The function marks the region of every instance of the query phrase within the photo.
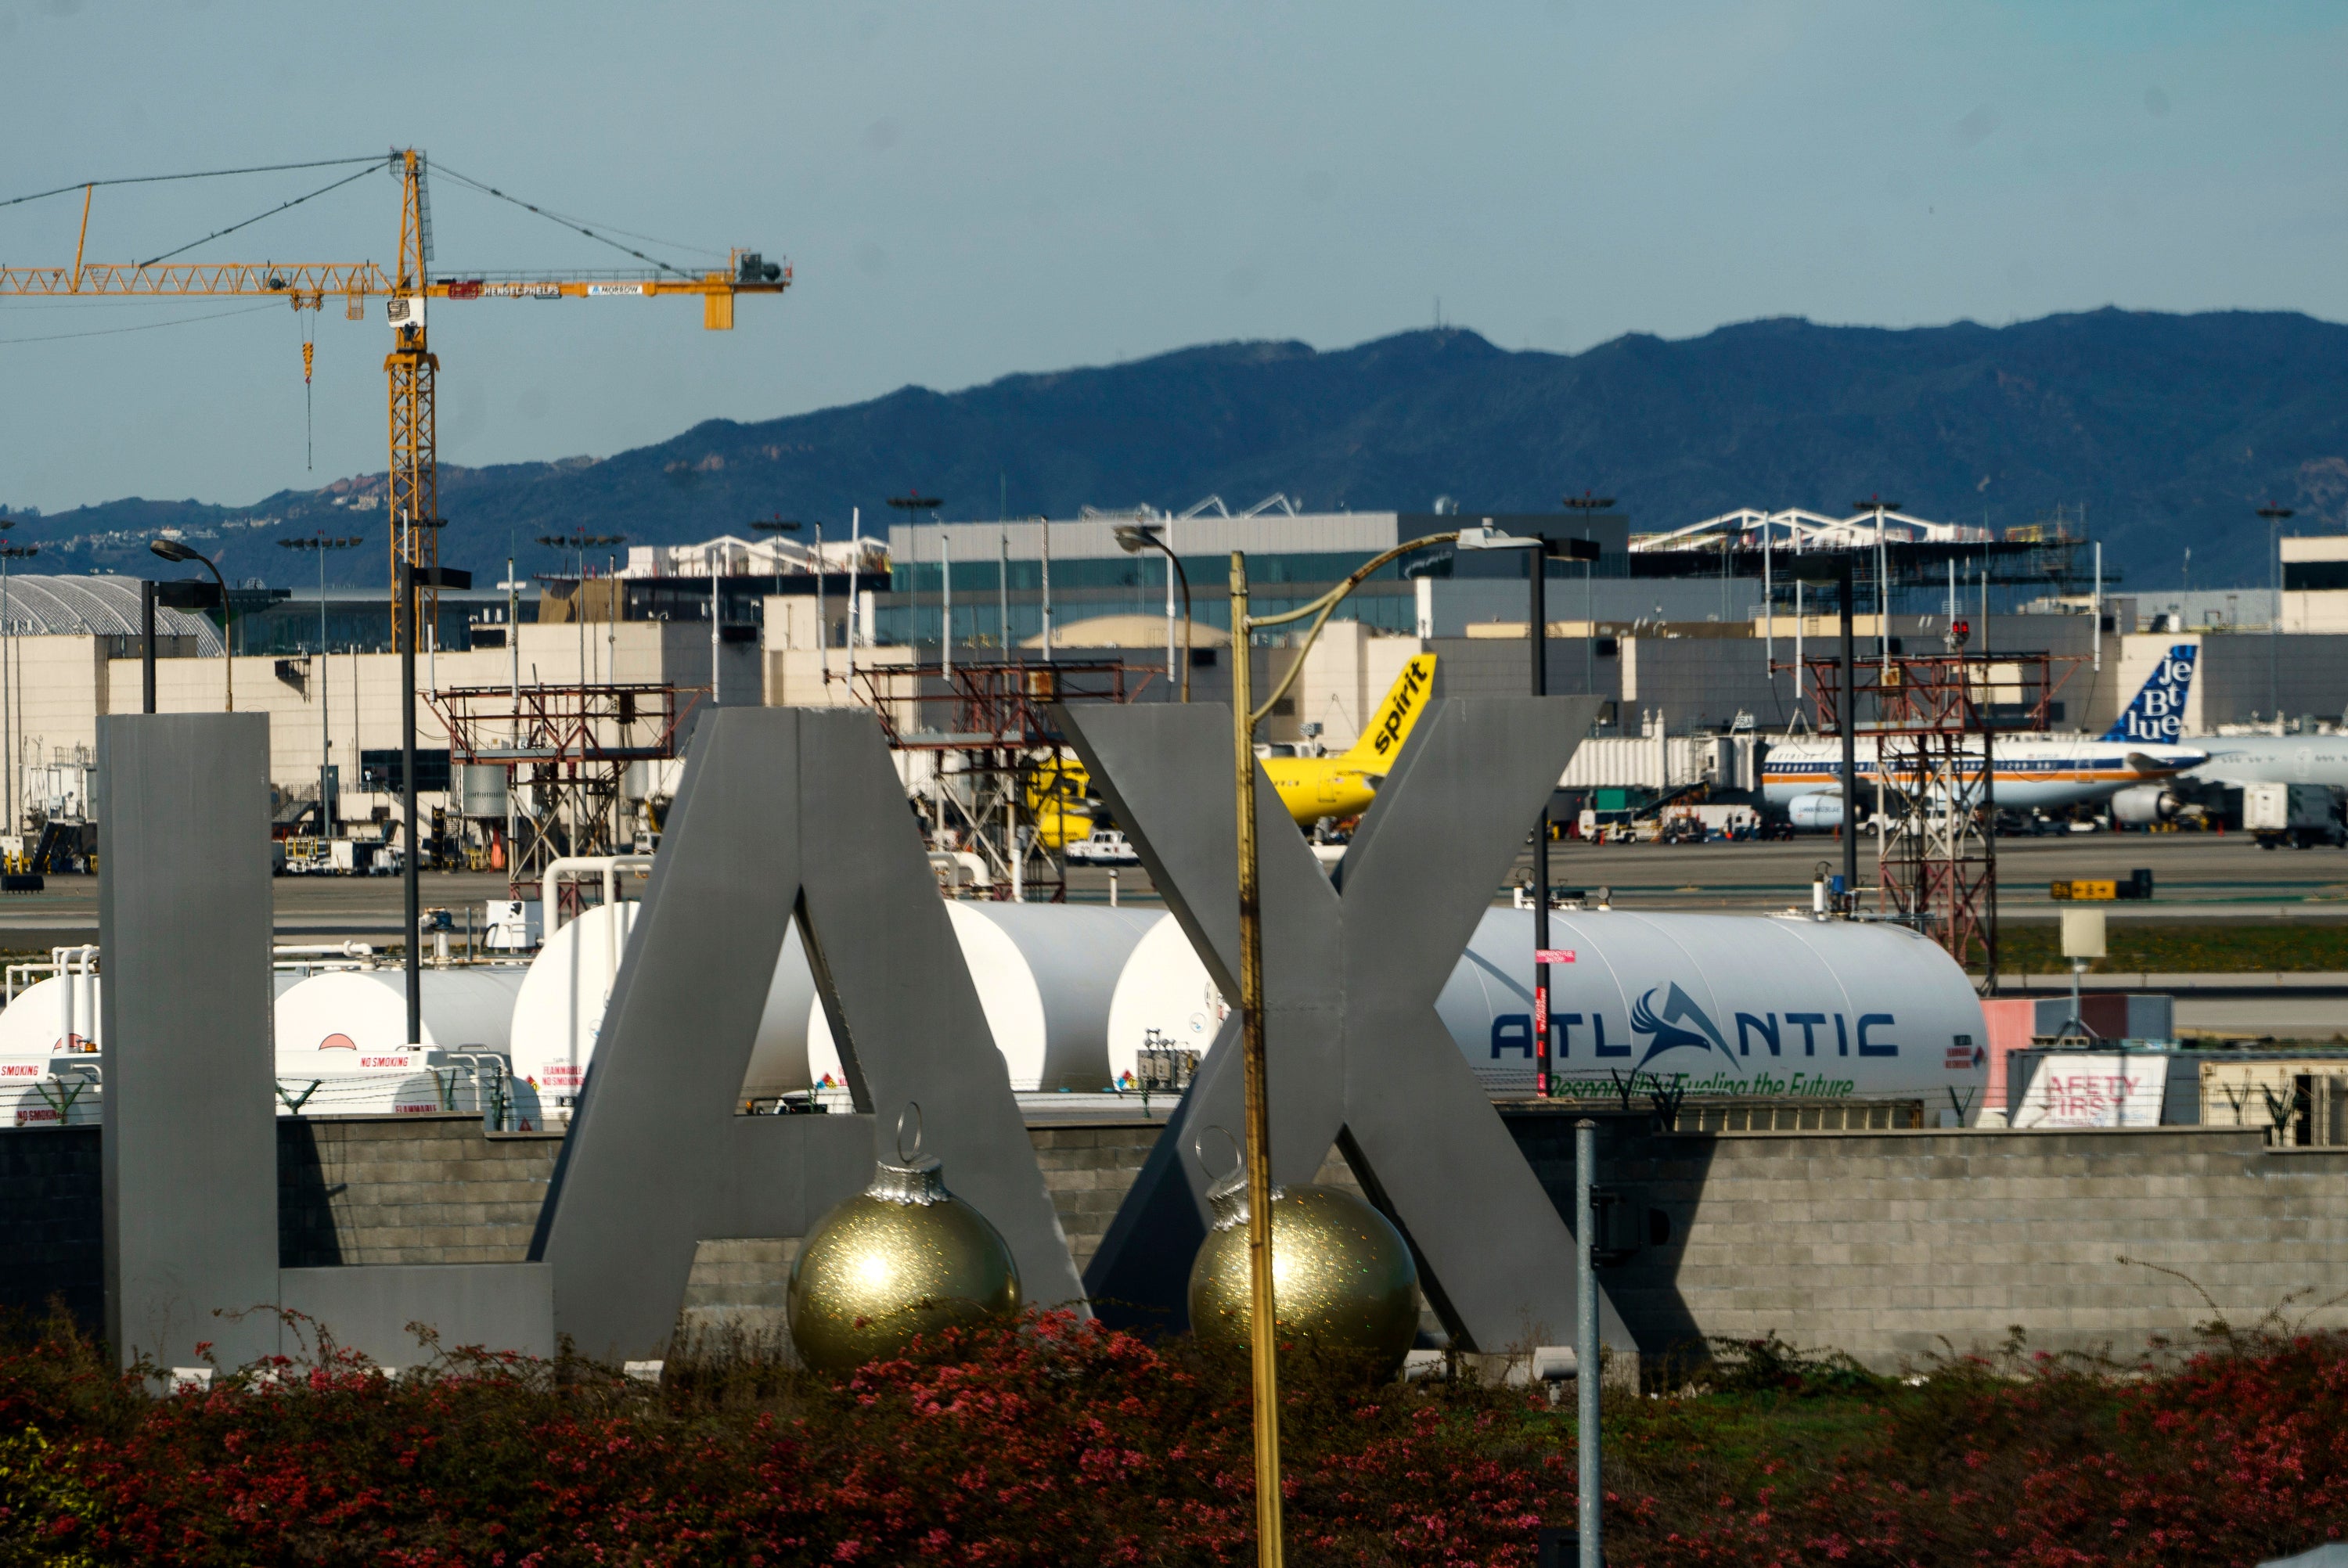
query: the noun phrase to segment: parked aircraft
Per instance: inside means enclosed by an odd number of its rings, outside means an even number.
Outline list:
[[[1994,801],[2001,809],[2056,811],[2112,797],[2124,791],[2166,786],[2166,781],[2211,760],[2204,743],[2178,743],[2198,648],[2178,643],[2164,657],[2122,715],[2100,737],[2020,735],[1996,736],[1993,746]],[[1767,750],[1762,771],[1765,801],[1783,809],[1797,828],[1832,829],[1846,819],[1840,789],[1840,740],[1826,738],[1775,744]],[[1879,780],[1879,740],[1863,734],[1856,742],[1856,767],[1862,797]],[[1982,743],[1977,737],[1962,743],[1965,753],[1979,756]],[[1978,783],[1966,792],[1965,806],[1978,804]]]
[[[1345,820],[1365,813],[1428,700],[1437,655],[1422,652],[1407,661],[1358,740],[1344,753],[1324,756],[1267,756],[1261,764],[1294,821],[1308,827],[1324,819]],[[1057,848],[1087,836],[1094,826],[1089,778],[1082,764],[1072,756],[1064,758],[1031,788],[1028,807],[1046,847]]]

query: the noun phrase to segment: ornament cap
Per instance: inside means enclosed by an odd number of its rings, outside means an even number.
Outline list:
[[[866,1191],[866,1195],[886,1202],[925,1206],[953,1200],[943,1182],[941,1162],[935,1156],[926,1156],[904,1163],[893,1163],[885,1159],[877,1161],[874,1175]]]
[[[1250,1209],[1245,1169],[1241,1166],[1212,1183],[1207,1194],[1211,1212],[1213,1231],[1223,1231],[1244,1225],[1249,1220]],[[1285,1189],[1276,1185],[1271,1191],[1271,1201],[1276,1204],[1285,1194]]]

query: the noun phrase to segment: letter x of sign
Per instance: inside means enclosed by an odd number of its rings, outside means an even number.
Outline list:
[[[584,1092],[541,1215],[531,1255],[552,1265],[555,1327],[584,1354],[615,1360],[661,1356],[678,1318],[698,1239],[802,1236],[835,1204],[864,1186],[907,1102],[922,1105],[924,1152],[941,1157],[948,1184],[994,1223],[1014,1252],[1027,1300],[1048,1307],[1076,1301],[1081,1289],[1023,1122],[875,720],[868,713],[767,708],[719,710],[704,715],[614,989]],[[797,917],[850,1083],[858,1115],[752,1117],[736,1114],[741,1085],[788,926]]]
[[[1282,1185],[1312,1182],[1334,1142],[1375,1202],[1410,1239],[1428,1299],[1463,1348],[1494,1350],[1532,1333],[1565,1334],[1575,1318],[1572,1236],[1435,1010],[1436,999],[1597,709],[1594,698],[1519,698],[1442,701],[1426,711],[1333,878],[1323,873],[1261,769],[1257,770],[1272,1175]],[[1237,998],[1239,961],[1231,723],[1227,706],[1065,706],[1059,720],[1223,995]],[[1205,1153],[1225,1165],[1223,1141],[1200,1136],[1210,1127],[1241,1135],[1244,1090],[1234,1009],[1086,1270],[1087,1291],[1105,1320],[1185,1324],[1187,1276],[1207,1223]],[[1601,1324],[1610,1343],[1631,1344],[1610,1304],[1601,1300]]]

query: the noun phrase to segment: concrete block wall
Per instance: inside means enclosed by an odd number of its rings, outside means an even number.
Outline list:
[[[0,1311],[43,1316],[55,1297],[82,1324],[96,1333],[104,1320],[104,1258],[100,1127],[15,1128],[0,1134]]]
[[[1639,1115],[1602,1119],[1600,1180],[1621,1195],[1614,1243],[1639,1247],[1605,1282],[1650,1359],[1715,1337],[1754,1339],[1773,1332],[1802,1347],[1838,1348],[1888,1371],[1945,1351],[1993,1348],[2019,1326],[2034,1348],[2133,1351],[2155,1335],[2181,1338],[2214,1314],[2247,1326],[2278,1307],[2302,1312],[2348,1292],[2348,1148],[2270,1149],[2256,1130],[2178,1128],[2086,1132],[1960,1131],[1655,1135]],[[485,1136],[475,1118],[449,1116],[279,1120],[281,1260],[288,1266],[522,1260],[560,1143],[556,1134]],[[54,1292],[92,1325],[102,1317],[97,1128],[0,1132],[0,1305],[37,1310]],[[1163,1128],[1161,1123],[1031,1128],[1048,1188],[1079,1266],[1087,1260]],[[687,1290],[687,1324],[779,1337],[796,1237],[703,1242]],[[1571,1118],[1515,1111],[1503,1119],[1562,1214],[1571,1210]],[[1318,1179],[1356,1187],[1334,1150]]]
[[[1756,1339],[1773,1331],[1800,1346],[1837,1348],[1882,1370],[1996,1346],[2018,1327],[2034,1350],[2137,1352],[2156,1336],[2182,1340],[2215,1316],[2246,1327],[2281,1307],[2292,1317],[2348,1290],[2348,1150],[2269,1149],[2255,1130],[2165,1128],[2065,1132],[1941,1132],[1619,1136],[1601,1148],[1601,1181],[1622,1191],[1629,1226],[1652,1244],[1606,1280],[1648,1357],[1709,1337]],[[1553,1194],[1560,1192],[1554,1132],[1529,1141]],[[2339,1327],[2343,1309],[2333,1307],[2316,1322]]]
[[[523,1262],[561,1143],[560,1133],[485,1134],[478,1115],[451,1114],[333,1118],[282,1117],[278,1120],[280,1262],[282,1266]]]

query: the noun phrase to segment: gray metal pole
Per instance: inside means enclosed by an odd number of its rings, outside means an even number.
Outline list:
[[[1534,1029],[1537,1044],[1537,1096],[1550,1097],[1551,1062],[1550,967],[1544,956],[1550,947],[1550,795],[1545,794],[1535,825],[1533,852],[1535,977]],[[1542,542],[1528,551],[1529,576],[1529,638],[1531,652],[1531,695],[1546,697],[1546,545]]]
[[[1043,634],[1043,661],[1047,664],[1054,663],[1050,539],[1048,517],[1038,517],[1041,541],[1040,553],[1041,620]]]
[[[406,930],[405,980],[407,1044],[421,1044],[419,845],[417,841],[416,769],[416,588],[413,564],[402,560],[398,572],[401,669],[401,726],[403,816],[403,871]]]
[[[156,586],[152,580],[141,580],[142,681],[142,713],[153,714],[157,710],[156,632]]]
[[[1855,585],[1850,555],[1846,551],[1841,559],[1839,638],[1840,685],[1838,723],[1840,737],[1843,818],[1841,831],[1846,896],[1854,898],[1859,886],[1856,829],[1857,789],[1853,597]]]
[[[1575,1123],[1577,1336],[1576,1348],[1579,1553],[1581,1568],[1601,1568],[1602,1486],[1601,1435],[1601,1356],[1595,1281],[1596,1213],[1592,1201],[1596,1122],[1584,1118]]]
[[[320,641],[315,662],[322,727],[322,751],[319,784],[318,832],[320,838],[331,837],[334,830],[329,774],[331,763],[331,723],[328,702],[327,619],[325,599],[325,560],[328,548],[322,540],[315,550],[319,565],[320,609]]]

